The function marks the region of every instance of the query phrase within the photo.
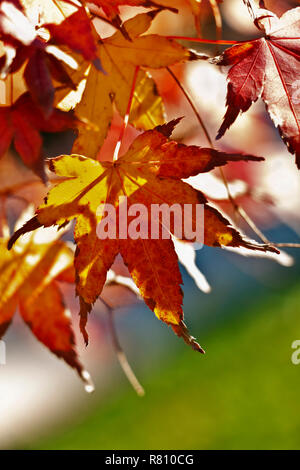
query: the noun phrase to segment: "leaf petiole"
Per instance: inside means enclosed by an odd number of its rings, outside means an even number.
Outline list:
[[[134,92],[136,84],[138,74],[140,66],[136,66],[134,74],[131,88],[128,102],[126,112],[124,118],[122,127],[120,133],[119,138],[116,145],[113,156],[113,160],[114,162],[118,159],[119,153],[124,135],[126,129],[128,125],[129,121],[131,107],[134,95]]]
[[[185,41],[196,42],[206,44],[210,44],[229,45],[233,45],[241,43],[243,41],[223,40],[216,40],[199,38],[195,37],[181,36],[164,36],[168,39],[185,40]]]

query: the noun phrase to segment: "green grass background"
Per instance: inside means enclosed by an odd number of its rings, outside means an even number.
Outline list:
[[[33,442],[29,447],[35,449],[247,449],[300,449],[300,366],[291,364],[292,341],[300,338],[300,292],[297,286],[285,292],[280,292],[267,299],[254,301],[246,313],[239,314],[238,310],[232,315],[219,321],[216,326],[200,336],[208,352],[204,358],[183,347],[161,358],[160,362],[142,379],[148,393],[143,399],[137,398],[127,384],[116,388],[110,395],[100,399],[84,417],[80,412],[77,419],[38,442]]]

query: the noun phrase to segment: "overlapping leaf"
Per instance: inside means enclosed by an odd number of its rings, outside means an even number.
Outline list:
[[[264,37],[247,42],[240,43],[228,49],[219,57],[212,61],[220,65],[232,65],[228,75],[227,109],[224,120],[218,134],[218,138],[222,137],[226,131],[234,122],[239,114],[248,110],[253,103],[261,96],[274,123],[278,128],[281,136],[291,153],[296,155],[296,163],[300,169],[300,103],[299,94],[300,84],[299,80],[300,70],[300,6],[286,12],[280,19],[270,11],[259,8],[256,13],[255,23],[259,30],[264,33]]]
[[[128,6],[143,7],[148,8],[162,6],[157,3],[153,1],[149,0],[91,0],[90,2],[102,8],[105,13],[109,18],[113,18],[120,13],[119,7],[127,5]]]
[[[90,3],[102,8],[102,9],[108,18],[115,27],[121,31],[125,38],[130,40],[130,35],[126,27],[123,23],[119,15],[120,12],[119,7],[122,6],[128,6],[150,8],[154,8],[167,9],[175,13],[179,11],[171,6],[163,6],[151,0],[91,0]]]
[[[75,339],[71,324],[70,312],[65,307],[62,294],[59,289],[58,280],[68,280],[68,270],[72,267],[73,259],[73,251],[63,242],[57,239],[59,234],[50,228],[46,232],[41,229],[33,234],[30,234],[18,241],[11,252],[7,250],[7,239],[1,239],[0,244],[0,338],[4,335],[12,320],[15,312],[18,307],[21,316],[36,338],[58,357],[62,359],[77,371],[80,377],[86,382],[88,378],[88,374],[79,362],[75,348]],[[18,223],[18,227],[27,218],[29,213],[24,213]]]
[[[202,350],[189,334],[183,321],[181,279],[172,240],[163,238],[161,234],[158,239],[142,237],[135,239],[118,235],[118,228],[115,235],[109,239],[97,238],[96,227],[103,217],[97,210],[100,204],[112,204],[119,212],[123,208],[118,197],[126,195],[128,206],[138,203],[146,206],[150,218],[152,204],[184,205],[189,204],[195,208],[197,204],[204,204],[204,243],[210,246],[241,246],[251,249],[266,250],[266,247],[251,243],[244,239],[240,235],[219,212],[207,204],[204,195],[180,180],[199,173],[208,171],[229,161],[248,160],[261,161],[258,157],[226,154],[210,149],[203,149],[194,146],[186,147],[168,139],[177,120],[141,135],[134,141],[127,153],[115,162],[99,162],[77,155],[58,157],[49,161],[50,169],[64,179],[49,192],[45,204],[39,207],[36,217],[27,222],[10,240],[9,248],[22,234],[42,226],[62,225],[76,217],[75,238],[77,246],[75,261],[77,277],[77,290],[81,303],[81,328],[87,341],[85,326],[88,312],[102,290],[106,279],[106,274],[118,253],[121,254],[143,298],[159,319],[172,326],[173,330],[195,349]],[[174,233],[174,226],[169,229]]]
[[[38,18],[40,24],[51,23],[59,24],[66,18],[78,10],[79,4],[78,0],[72,1],[74,0],[19,0],[21,3],[27,16],[31,18]]]
[[[80,8],[59,24],[51,23],[42,24],[42,30],[36,25],[21,11],[17,10],[15,6],[11,6],[13,10],[9,18],[10,32],[14,35],[13,52],[0,58],[0,66],[2,77],[9,72],[13,73],[19,70],[24,66],[24,78],[31,95],[46,117],[50,116],[53,106],[55,89],[53,79],[72,88],[74,85],[62,63],[63,60],[76,68],[78,64],[68,55],[56,46],[66,46],[72,51],[79,52],[87,60],[92,61],[101,71],[101,65],[96,53],[96,42],[90,20],[84,8]],[[50,38],[46,41],[44,31],[49,31]],[[8,41],[7,34],[1,39]]]
[[[0,157],[2,157],[13,141],[15,148],[20,155],[25,164],[31,168],[38,174],[43,177],[44,175],[43,161],[41,157],[42,141],[41,132],[59,132],[75,127],[76,119],[72,113],[67,113],[57,109],[54,109],[48,118],[45,118],[33,101],[29,93],[25,93],[11,106],[4,106],[0,107],[0,132],[1,136],[0,145]]]
[[[81,53],[86,60],[94,61],[97,57],[96,52],[97,54],[96,42],[94,37],[90,19],[87,14],[85,8],[80,8],[58,25],[53,23],[44,24],[43,27],[49,30],[51,37],[51,41],[57,44],[68,46],[73,51]]]
[[[183,61],[191,60],[196,57],[194,53],[184,48],[175,42],[154,34],[144,35],[158,11],[138,15],[125,23],[126,29],[132,40],[126,40],[119,30],[112,36],[102,40],[98,49],[98,55],[106,74],[99,73],[95,68],[91,68],[88,74],[84,92],[81,100],[76,109],[77,115],[85,117],[92,125],[89,131],[81,129],[73,148],[73,153],[79,153],[92,158],[96,158],[97,153],[105,138],[113,115],[113,104],[115,104],[120,114],[124,116],[126,111],[136,67],[157,68],[163,67]],[[161,98],[158,94],[155,83],[144,70],[139,70],[131,109],[130,120],[137,128],[148,129],[164,123],[164,111]],[[72,103],[68,102],[68,109]],[[75,101],[79,98],[75,96]]]

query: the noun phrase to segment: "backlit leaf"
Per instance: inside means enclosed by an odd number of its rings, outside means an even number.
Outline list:
[[[240,43],[228,49],[219,57],[212,61],[220,66],[232,65],[228,75],[227,110],[221,127],[218,134],[218,138],[222,137],[226,131],[234,122],[241,112],[246,112],[254,102],[261,97],[265,103],[268,111],[282,138],[291,153],[295,155],[298,168],[300,168],[300,103],[299,94],[300,84],[299,80],[300,68],[300,6],[286,12],[280,19],[268,10],[258,10],[255,22],[260,31],[264,33],[264,37],[247,42]]]
[[[156,204],[178,204],[183,208],[186,203],[195,209],[198,203],[204,206],[204,244],[211,246],[241,246],[252,250],[267,251],[277,251],[276,249],[249,242],[240,235],[218,211],[207,204],[205,196],[180,179],[207,171],[228,161],[251,160],[260,162],[261,158],[244,155],[231,155],[213,150],[187,146],[171,141],[168,137],[178,120],[138,136],[125,155],[115,162],[100,162],[77,155],[58,157],[49,161],[49,168],[64,179],[50,191],[44,204],[39,207],[36,217],[27,222],[10,240],[9,248],[19,236],[40,226],[62,225],[76,217],[74,236],[77,246],[75,258],[75,267],[77,275],[77,290],[81,303],[81,328],[87,342],[87,335],[85,328],[88,313],[101,292],[106,279],[106,273],[110,268],[117,254],[121,254],[140,293],[146,303],[154,312],[159,319],[172,326],[173,330],[195,349],[202,350],[189,334],[183,322],[181,277],[172,240],[163,238],[161,234],[155,240],[149,232],[151,224],[147,226],[147,236],[134,239],[129,236],[120,236],[117,228],[115,236],[104,239],[98,238],[96,229],[103,216],[97,210],[100,204],[110,203],[115,207],[118,213],[123,210],[121,196],[126,196],[128,206],[139,203],[145,205],[151,220],[151,205]],[[173,222],[169,230],[175,235]],[[183,233],[182,239],[186,239],[189,234]],[[195,225],[195,212],[192,216]]]

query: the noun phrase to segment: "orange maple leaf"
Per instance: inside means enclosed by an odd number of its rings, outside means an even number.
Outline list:
[[[155,8],[161,10],[168,10],[174,13],[178,13],[178,10],[172,6],[161,5],[151,0],[91,0],[90,3],[102,9],[108,18],[115,27],[120,30],[126,39],[130,40],[130,35],[127,30],[126,25],[124,25],[119,15],[120,12],[119,7],[122,6],[141,7],[148,8]]]
[[[47,228],[47,232],[39,230],[17,242],[12,251],[7,251],[7,238],[1,238],[0,244],[0,338],[4,335],[12,320],[15,311],[18,306],[21,316],[36,338],[58,357],[63,359],[69,365],[76,370],[83,381],[90,386],[89,374],[83,368],[78,358],[75,348],[75,338],[71,323],[71,315],[64,305],[63,297],[58,285],[58,281],[71,282],[70,274],[72,271],[73,251],[66,243],[58,239],[58,232]],[[23,213],[17,223],[18,228],[33,212],[31,207]]]
[[[13,235],[8,245],[9,249],[21,235],[42,226],[62,225],[76,217],[75,238],[77,246],[75,257],[75,266],[77,277],[76,291],[80,298],[81,329],[87,343],[88,337],[85,329],[88,313],[101,292],[105,283],[106,275],[118,253],[122,255],[124,261],[145,302],[159,319],[170,325],[178,336],[182,336],[184,340],[196,350],[203,352],[201,348],[189,334],[183,320],[182,300],[183,294],[180,285],[182,281],[172,240],[166,239],[160,234],[158,239],[151,239],[151,235],[135,239],[118,235],[118,229],[115,236],[110,239],[100,239],[97,235],[97,226],[103,219],[103,214],[98,212],[99,204],[110,204],[121,212],[120,196],[126,196],[128,205],[143,204],[148,210],[149,216],[151,204],[178,204],[183,208],[186,203],[195,208],[198,203],[204,206],[204,244],[211,246],[223,246],[244,247],[251,249],[276,251],[276,249],[255,244],[244,239],[217,210],[207,204],[205,196],[181,180],[202,172],[206,172],[229,161],[261,161],[260,157],[227,154],[215,150],[183,145],[168,139],[178,121],[176,120],[142,134],[136,138],[126,154],[114,162],[100,162],[78,155],[65,155],[49,160],[49,169],[64,178],[49,193],[44,204],[39,207],[35,216]],[[169,231],[175,233],[175,227],[173,223]]]

